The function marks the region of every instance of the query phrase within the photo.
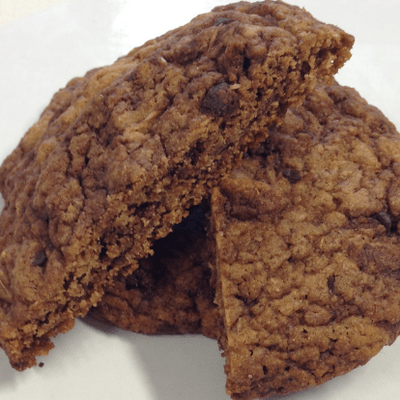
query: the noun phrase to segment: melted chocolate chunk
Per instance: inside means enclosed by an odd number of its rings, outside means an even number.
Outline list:
[[[34,266],[45,267],[47,261],[47,257],[44,251],[40,251],[35,257],[33,261]]]
[[[214,25],[214,26],[218,26],[223,24],[227,24],[233,21],[232,20],[232,19],[227,18],[223,17],[221,17],[217,19]]]
[[[282,175],[292,184],[294,184],[300,181],[301,180],[301,176],[299,172],[296,170],[288,168],[286,168],[282,170]]]
[[[229,85],[225,82],[222,82],[210,88],[210,89],[206,95],[201,106],[200,111],[205,114],[217,117],[221,116],[230,115],[234,113],[237,109],[238,105],[238,98],[236,92],[230,89]]]
[[[389,232],[392,230],[393,223],[391,215],[384,211],[380,211],[380,212],[375,215],[377,216],[375,216],[379,223],[383,225],[386,229],[388,233]]]

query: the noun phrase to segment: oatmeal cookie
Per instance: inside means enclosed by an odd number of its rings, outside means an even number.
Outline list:
[[[369,105],[352,89],[335,84],[331,87],[319,86],[306,100],[302,107],[290,109],[281,128],[270,132],[270,136],[261,147],[243,160],[243,165],[212,191],[212,225],[216,243],[215,272],[217,276],[216,298],[225,328],[221,341],[226,359],[227,393],[235,399],[252,399],[298,391],[320,384],[364,364],[398,336],[400,325],[400,137],[394,126],[376,108]]]
[[[221,7],[133,51],[112,66],[89,73],[86,77],[75,80],[59,93],[39,121],[24,137],[17,148],[5,161],[0,169],[0,188],[6,203],[0,218],[0,343],[14,368],[22,370],[36,364],[35,356],[46,354],[52,347],[51,338],[72,328],[75,317],[85,315],[102,297],[105,287],[117,273],[126,275],[138,267],[138,260],[149,255],[154,241],[167,235],[188,213],[188,209],[202,200],[210,187],[215,186],[240,158],[243,151],[265,139],[267,132],[263,127],[277,123],[288,106],[302,102],[305,94],[314,87],[317,75],[328,80],[349,57],[353,38],[336,27],[320,23],[304,10],[278,2],[266,1],[252,4],[242,3]]]

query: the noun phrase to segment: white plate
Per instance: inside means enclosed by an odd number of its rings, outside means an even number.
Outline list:
[[[24,133],[37,119],[55,91],[64,86],[71,77],[83,75],[89,69],[111,63],[134,47],[169,30],[185,23],[198,14],[229,1],[209,0],[130,1],[126,0],[71,0],[0,28],[0,161],[13,150]],[[85,322],[78,320],[74,329],[54,340],[56,347],[48,356],[40,359],[46,365],[20,373],[13,370],[4,354],[0,353],[0,399],[5,400],[130,399],[145,400],[227,400],[224,390],[223,360],[214,341],[198,336],[164,337],[149,337],[122,331],[102,324]],[[356,37],[353,57],[338,75],[340,84],[356,87],[369,103],[377,106],[400,128],[399,100],[400,96],[400,79],[398,73],[400,62],[400,0],[291,0],[293,4],[303,6],[319,19],[339,26]],[[315,389],[284,397],[293,400],[337,400],[342,399],[363,400],[396,399],[400,397],[400,342],[385,349],[365,366]]]

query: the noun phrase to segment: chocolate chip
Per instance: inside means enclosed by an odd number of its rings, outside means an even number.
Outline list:
[[[246,57],[245,56],[243,63],[243,69],[246,73],[248,71],[251,65],[251,59],[250,59]]]
[[[34,266],[45,267],[47,261],[47,257],[44,251],[39,251],[41,252],[37,253],[33,261]]]
[[[311,68],[309,64],[305,61],[303,61],[301,69],[301,74],[302,78],[310,72]]]
[[[225,82],[222,82],[210,88],[210,89],[206,95],[201,106],[200,111],[205,114],[210,115],[217,117],[220,116],[224,116],[233,114],[236,110],[238,106],[238,97],[236,92],[230,89],[229,85]]]
[[[392,229],[393,222],[391,217],[388,213],[384,211],[381,211],[375,215],[376,218],[380,224],[381,224],[386,228],[387,232],[390,232]]]
[[[330,293],[333,293],[334,289],[335,279],[335,275],[334,277],[333,275],[329,277],[327,281],[328,288]]]
[[[43,364],[45,363],[41,362],[37,365],[41,368],[45,365]]]
[[[301,180],[301,176],[299,172],[296,170],[290,168],[286,168],[282,170],[282,175],[292,184],[294,184],[300,181]]]
[[[214,26],[218,26],[223,24],[227,24],[231,22],[233,20],[228,18],[223,17],[219,17],[221,18],[218,18],[214,24]]]

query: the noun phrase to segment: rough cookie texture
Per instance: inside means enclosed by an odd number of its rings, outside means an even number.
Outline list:
[[[290,109],[281,128],[272,132],[262,147],[243,160],[243,165],[212,192],[212,220],[216,243],[217,300],[226,332],[221,339],[226,359],[227,391],[234,399],[264,398],[274,394],[283,394],[315,386],[365,363],[397,338],[400,326],[400,240],[399,236],[400,206],[400,137],[395,128],[377,109],[367,104],[355,90],[335,84],[331,87],[320,87],[309,96],[302,107]]]
[[[315,83],[317,75],[328,79],[349,57],[353,39],[335,27],[319,23],[303,10],[278,2],[266,1],[253,4],[242,3],[218,8],[213,12],[199,16],[190,23],[134,50],[112,66],[90,72],[86,77],[74,80],[56,96],[39,121],[25,136],[0,169],[0,187],[6,203],[0,218],[0,343],[14,368],[21,370],[36,364],[35,356],[47,353],[52,347],[50,338],[71,328],[76,316],[84,315],[102,297],[104,288],[118,272],[124,276],[138,267],[138,260],[149,254],[154,240],[164,237],[188,212],[189,207],[200,202],[206,193],[240,158],[242,151],[264,139],[267,131],[261,128],[276,123],[289,105],[300,103]]]
[[[106,289],[106,293],[97,307],[92,308],[90,316],[113,324],[123,329],[146,334],[166,334],[200,333],[211,338],[218,338],[221,330],[219,312],[214,303],[215,291],[210,285],[211,270],[208,264],[212,257],[211,248],[208,244],[205,226],[206,220],[204,207],[199,205],[192,210],[187,218],[173,228],[172,232],[164,238],[156,241],[153,247],[154,255],[150,257],[139,261],[139,267],[133,274],[126,277],[118,276],[113,285]]]

